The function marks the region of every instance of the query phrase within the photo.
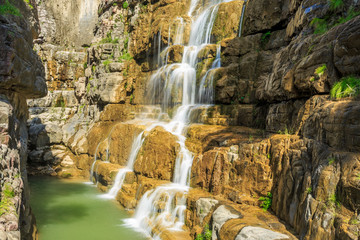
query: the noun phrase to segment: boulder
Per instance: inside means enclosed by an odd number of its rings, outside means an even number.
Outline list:
[[[248,226],[244,227],[236,237],[235,240],[244,240],[248,239],[255,240],[280,240],[289,239],[289,237],[287,235],[279,233],[266,229],[259,227]]]

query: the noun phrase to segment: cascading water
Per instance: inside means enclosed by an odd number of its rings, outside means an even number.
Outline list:
[[[149,104],[154,107],[160,105],[161,113],[154,115],[158,117],[153,119],[152,124],[137,136],[133,143],[127,166],[119,170],[112,188],[104,197],[109,198],[114,198],[123,185],[126,174],[132,171],[136,158],[145,138],[145,134],[157,126],[160,126],[177,137],[180,148],[177,154],[173,176],[172,183],[159,186],[146,192],[139,201],[134,217],[125,220],[125,225],[134,228],[155,239],[161,238],[152,232],[153,228],[181,231],[184,224],[186,204],[186,195],[189,189],[191,168],[193,160],[193,154],[185,147],[185,140],[186,128],[190,122],[191,111],[197,108],[207,106],[213,102],[213,81],[215,70],[221,66],[220,53],[220,46],[217,44],[216,57],[211,67],[197,85],[196,70],[199,52],[211,42],[211,33],[220,3],[228,1],[214,0],[202,1],[200,5],[199,0],[192,0],[188,14],[191,19],[196,19],[192,22],[189,43],[184,49],[181,63],[168,64],[168,53],[171,41],[173,45],[183,45],[185,24],[183,18],[177,18],[173,25],[175,33],[170,42],[171,24],[169,28],[169,44],[164,51],[160,53],[162,35],[158,34],[158,54],[157,61],[159,68],[151,77],[149,83]],[[170,121],[164,122],[163,114],[168,114],[172,109],[175,113]],[[140,116],[147,116],[146,113]],[[165,56],[164,61],[161,56]]]
[[[210,69],[201,80],[199,89],[196,85],[196,69],[199,51],[210,43],[212,26],[215,20],[219,4],[223,1],[210,1],[192,24],[189,43],[184,49],[182,63],[167,64],[167,58],[165,65],[160,68],[150,79],[149,84],[151,91],[151,104],[161,104],[162,110],[166,112],[171,108],[177,107],[176,112],[170,122],[166,123],[162,122],[158,122],[151,127],[160,126],[177,137],[180,148],[176,159],[173,177],[173,182],[156,188],[145,193],[139,202],[134,217],[126,220],[124,224],[143,232],[147,235],[156,239],[160,236],[154,236],[152,228],[157,227],[170,230],[181,231],[184,224],[186,204],[186,194],[189,189],[189,182],[191,168],[193,160],[193,154],[185,147],[185,130],[189,123],[189,117],[192,110],[204,104],[211,104],[213,100],[213,81],[214,70],[220,67],[220,46],[217,46],[217,50],[216,57]],[[174,43],[180,43],[178,35],[182,37],[184,26],[177,29]],[[198,1],[193,0],[189,12],[190,15],[194,12]]]

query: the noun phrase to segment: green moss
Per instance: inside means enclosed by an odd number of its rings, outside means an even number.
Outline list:
[[[310,194],[312,193],[312,187],[308,187],[306,190],[307,193]]]
[[[330,91],[330,96],[335,99],[347,97],[354,97],[359,95],[360,91],[360,78],[352,76],[348,76],[341,79],[339,82],[335,83]]]
[[[6,0],[5,3],[1,4],[0,7],[0,15],[8,15],[21,16],[21,14],[18,8],[13,5],[13,4],[8,1],[10,0]]]

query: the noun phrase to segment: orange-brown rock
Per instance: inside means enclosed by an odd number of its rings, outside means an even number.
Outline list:
[[[213,42],[218,42],[223,39],[228,38],[233,38],[239,35],[239,28],[240,18],[242,13],[242,9],[244,1],[240,0],[236,0],[231,2],[221,3],[219,6],[218,12],[213,26],[211,34],[214,39]]]
[[[135,163],[134,168],[135,173],[140,174],[147,177],[159,179],[164,180],[171,180],[173,173],[179,145],[175,136],[160,127],[156,127],[145,135],[145,139],[143,144],[139,152]]]

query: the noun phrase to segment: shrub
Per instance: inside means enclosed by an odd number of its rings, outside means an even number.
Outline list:
[[[262,202],[260,205],[261,208],[265,211],[266,211],[271,207],[272,203],[272,194],[269,192],[268,192],[266,197],[261,197],[260,196],[259,201],[263,201]]]
[[[310,194],[312,193],[312,187],[308,187],[306,190],[307,193]]]
[[[6,14],[10,15],[21,16],[21,14],[18,8],[17,8],[7,0],[6,0],[4,4],[0,5],[0,15],[6,15]]]
[[[330,96],[333,98],[356,97],[355,96],[359,95],[360,91],[360,78],[358,78],[353,76],[349,76],[341,79],[339,82],[335,83],[330,91]]]

